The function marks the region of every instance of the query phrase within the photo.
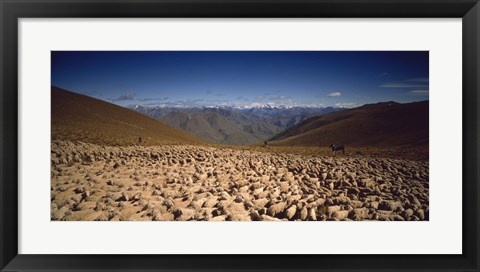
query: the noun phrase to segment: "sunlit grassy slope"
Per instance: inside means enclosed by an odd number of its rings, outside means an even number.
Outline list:
[[[130,145],[134,144],[149,145],[184,143],[202,144],[206,142],[184,131],[170,127],[154,119],[133,111],[107,102],[52,86],[51,91],[51,132],[52,140],[67,140],[88,142],[97,144],[112,145]],[[141,136],[142,142],[137,141]]]

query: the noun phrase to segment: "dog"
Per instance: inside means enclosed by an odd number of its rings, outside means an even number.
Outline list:
[[[345,147],[342,145],[338,145],[332,144],[329,146],[332,150],[333,156],[335,156],[337,151],[342,151],[342,154],[345,154]]]

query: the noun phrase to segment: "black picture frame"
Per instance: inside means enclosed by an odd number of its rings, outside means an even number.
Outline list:
[[[480,25],[480,5],[477,0],[302,0],[262,0],[258,1],[246,0],[146,0],[142,1],[128,0],[113,1],[71,0],[0,0],[1,28],[0,117],[0,163],[0,219],[0,271],[50,271],[54,270],[77,271],[101,271],[105,270],[142,271],[235,271],[239,270],[256,271],[341,271],[434,271],[438,270],[455,271],[479,271],[479,188],[478,184],[479,148],[478,144],[479,125]],[[18,18],[74,17],[80,18],[101,17],[111,18],[152,17],[263,17],[267,18],[282,17],[319,17],[384,18],[388,17],[425,18],[462,18],[463,52],[463,88],[462,92],[463,136],[463,196],[462,224],[463,232],[463,254],[459,255],[28,255],[18,254],[18,173],[18,34]]]

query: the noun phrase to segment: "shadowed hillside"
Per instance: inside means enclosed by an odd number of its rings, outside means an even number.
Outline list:
[[[52,136],[52,140],[68,140],[88,142],[97,144],[118,145],[127,145],[138,144],[138,138],[142,137],[142,145],[149,145],[171,143],[201,143],[202,141],[191,135],[183,131],[168,126],[156,120],[144,115],[110,103],[79,94],[68,91],[52,86],[51,92]]]
[[[392,102],[386,102],[374,104],[369,104],[358,108],[332,113],[317,117],[310,118],[298,124],[275,136],[271,140],[273,145],[290,146],[327,146],[334,143],[360,147],[361,146],[378,147],[401,146],[405,145],[410,146],[428,146],[429,134],[429,105],[427,101],[404,104]]]

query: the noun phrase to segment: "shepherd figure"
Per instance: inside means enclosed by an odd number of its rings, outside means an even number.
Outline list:
[[[332,144],[329,146],[332,150],[333,156],[335,156],[337,151],[342,151],[342,154],[345,154],[345,147],[342,145],[338,145]]]

